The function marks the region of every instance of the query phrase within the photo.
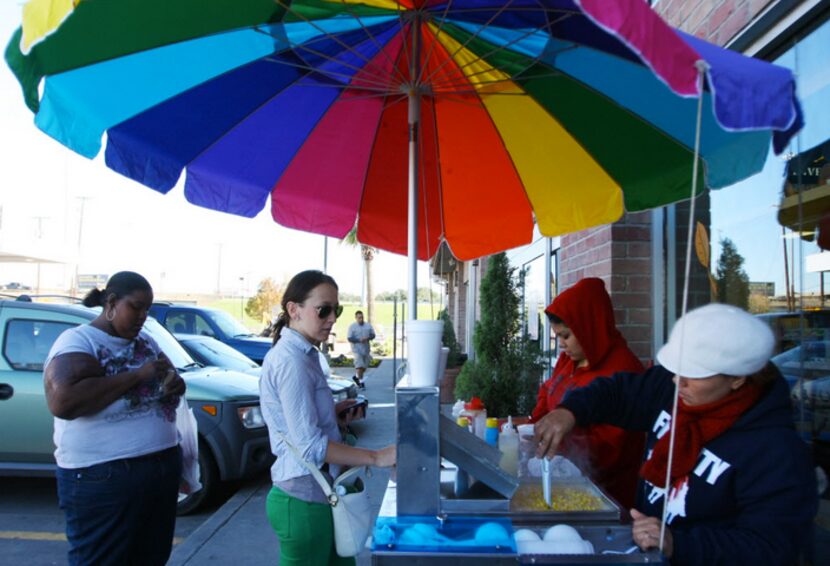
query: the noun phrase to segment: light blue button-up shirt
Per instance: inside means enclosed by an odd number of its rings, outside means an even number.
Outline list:
[[[341,438],[334,409],[334,401],[319,361],[319,351],[300,334],[294,330],[285,327],[277,344],[269,351],[264,360],[260,381],[260,400],[264,418],[269,432],[271,450],[278,457],[270,470],[273,484],[289,494],[306,500],[325,501],[321,490],[303,463],[298,461],[275,431],[285,436],[303,456],[305,460],[319,468],[323,466],[329,440],[340,442]],[[336,477],[339,471],[336,466],[330,464],[329,469],[332,476]]]

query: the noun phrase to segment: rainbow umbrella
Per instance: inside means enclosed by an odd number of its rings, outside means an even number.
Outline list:
[[[273,218],[284,226],[340,238],[356,226],[360,243],[426,260],[444,240],[457,259],[470,259],[531,242],[534,222],[543,235],[556,235],[618,220],[624,211],[640,211],[678,201],[706,188],[722,188],[761,170],[772,138],[779,153],[802,123],[790,71],[719,48],[670,28],[641,0],[95,0],[33,0],[24,9],[23,25],[8,45],[5,59],[18,77],[38,128],[83,156],[96,156],[107,133],[106,164],[116,171],[164,194],[175,186],[185,169],[184,196],[196,205],[252,218],[270,202]],[[702,163],[702,175],[694,179],[696,148]]]

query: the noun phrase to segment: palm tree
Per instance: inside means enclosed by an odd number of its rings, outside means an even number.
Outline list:
[[[342,242],[354,247],[359,245],[364,265],[364,269],[366,285],[366,318],[370,324],[374,324],[374,299],[372,269],[372,261],[377,250],[373,247],[362,244],[357,240],[356,225],[345,237]]]

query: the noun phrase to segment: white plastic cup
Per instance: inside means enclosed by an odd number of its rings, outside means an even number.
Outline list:
[[[437,373],[441,350],[441,340],[443,332],[443,320],[411,320],[406,323],[408,350],[408,357],[407,362],[410,380],[410,385],[416,387],[437,385],[438,373]]]
[[[442,380],[447,364],[449,351],[449,347],[441,347],[438,363],[437,376],[437,380],[440,381]]]
[[[536,445],[534,441],[534,424],[524,424],[517,427],[519,439],[519,453],[518,478],[524,478],[532,476],[528,467],[529,461],[535,457]]]

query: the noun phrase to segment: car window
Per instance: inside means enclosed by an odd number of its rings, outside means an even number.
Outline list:
[[[219,341],[214,339],[209,340],[205,339],[193,339],[191,340],[186,340],[182,343],[188,351],[198,360],[208,365],[223,367],[240,371],[246,371],[260,366],[243,354]]]
[[[223,311],[211,309],[206,313],[211,319],[221,330],[224,334],[230,337],[241,336],[248,336],[252,335],[251,331],[238,321],[227,313]]]
[[[176,312],[168,315],[165,320],[164,326],[170,331],[174,333],[193,333],[193,316],[188,313]]]
[[[194,317],[194,330],[192,333],[194,334],[213,337],[215,334],[209,323],[205,320],[206,319],[197,313]]]
[[[148,317],[145,322],[143,329],[146,332],[156,341],[158,345],[174,366],[179,369],[185,368],[187,365],[195,363],[192,358],[182,347],[172,334],[153,318]]]
[[[796,347],[805,341],[816,342],[830,340],[830,311],[825,310],[805,311],[795,312],[769,313],[757,315],[772,328],[776,338],[775,353],[785,352]]]
[[[4,356],[13,368],[19,370],[42,371],[43,365],[54,342],[62,332],[77,325],[72,323],[20,319],[8,321],[3,348]]]

